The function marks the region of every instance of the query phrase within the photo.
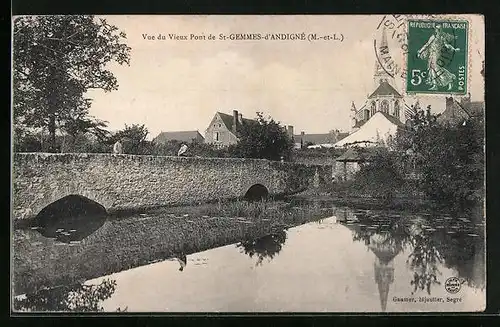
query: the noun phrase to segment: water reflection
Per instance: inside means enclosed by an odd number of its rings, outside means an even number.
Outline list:
[[[414,286],[412,293],[413,295],[415,292],[425,290],[429,296],[431,294],[431,287],[434,286],[441,285],[439,278],[441,274],[438,267],[443,263],[443,259],[441,255],[434,245],[432,238],[422,232],[422,229],[416,224],[412,224],[409,229],[411,234],[409,235],[408,240],[413,250],[406,261],[413,273],[413,278],[410,283],[410,284]]]
[[[94,278],[101,280],[110,277],[117,282],[117,291],[102,304],[106,311],[115,311],[117,307],[127,307],[133,311],[189,312],[228,311],[234,312],[251,311],[409,311],[416,310],[462,311],[480,307],[483,293],[474,291],[484,288],[484,253],[483,224],[468,219],[441,215],[419,215],[393,211],[375,211],[333,207],[327,203],[283,206],[275,210],[278,204],[271,201],[266,209],[273,214],[251,219],[239,214],[242,204],[231,204],[227,211],[216,208],[196,208],[197,214],[182,208],[107,220],[103,228],[80,244],[67,245],[48,240],[35,231],[15,231],[15,257],[18,294],[37,288],[58,285],[71,281]],[[78,311],[99,311],[105,291],[90,291],[79,284],[70,288],[40,292],[17,300],[17,307],[32,310]],[[442,284],[450,276],[462,277],[468,286],[461,291],[464,303],[435,307],[412,303],[394,304],[394,296],[448,296]],[[92,293],[98,297],[96,305],[90,300],[81,300],[69,306],[69,297],[74,291]],[[45,224],[57,232],[64,220],[54,225]],[[64,230],[81,228],[67,225]],[[286,241],[286,251],[282,251]]]
[[[255,239],[243,241],[238,243],[236,247],[241,249],[244,253],[248,255],[252,258],[256,255],[257,259],[256,266],[262,265],[263,260],[267,258],[269,263],[281,250],[287,238],[286,229],[278,232],[274,233]]]
[[[354,240],[365,244],[369,250],[375,254],[374,268],[375,280],[378,287],[382,312],[386,310],[387,296],[390,286],[394,281],[394,269],[393,260],[406,249],[411,249],[406,260],[407,269],[411,271],[413,277],[410,281],[411,296],[423,290],[427,295],[431,295],[434,288],[442,284],[442,274],[439,268],[444,266],[456,270],[460,278],[470,286],[484,289],[484,240],[480,237],[482,228],[479,224],[473,225],[468,219],[453,217],[431,216],[410,216],[400,217],[396,215],[387,216],[373,212],[362,211],[358,212],[346,209],[349,213],[340,213],[339,217],[346,217],[341,222],[352,231]]]
[[[179,262],[180,266],[179,271],[183,271],[187,264],[187,256],[183,253],[182,253],[178,255],[174,258]]]
[[[116,288],[116,281],[109,279],[105,279],[99,284],[95,285],[83,284],[79,283],[71,285],[62,286],[50,289],[43,289],[35,293],[26,294],[19,296],[14,299],[14,309],[18,311],[25,311],[36,312],[40,311],[63,312],[94,312],[105,311],[101,305],[103,301],[111,297]],[[117,311],[123,311],[119,307]]]

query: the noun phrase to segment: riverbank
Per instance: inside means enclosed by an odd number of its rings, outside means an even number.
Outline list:
[[[387,198],[365,195],[357,195],[347,196],[344,194],[326,191],[310,190],[289,197],[292,201],[301,202],[319,201],[323,202],[327,202],[337,206],[348,207],[364,210],[391,210],[416,213],[442,213],[456,215],[472,215],[476,217],[485,217],[483,205],[480,203],[475,204],[464,210],[460,210],[457,208],[447,208],[442,206],[438,203],[422,196],[396,196],[389,200]]]

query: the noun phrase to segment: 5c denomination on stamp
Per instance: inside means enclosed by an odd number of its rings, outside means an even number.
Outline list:
[[[462,95],[467,93],[467,86],[468,65],[467,61],[468,47],[468,21],[435,20],[408,20],[407,82],[406,82],[407,93],[455,94]]]

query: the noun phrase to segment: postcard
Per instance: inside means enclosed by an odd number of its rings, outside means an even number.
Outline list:
[[[130,313],[250,313],[477,312],[486,308],[485,161],[485,124],[484,73],[485,32],[483,16],[474,14],[386,15],[54,15],[13,16],[12,73],[11,311],[16,314],[73,312]]]

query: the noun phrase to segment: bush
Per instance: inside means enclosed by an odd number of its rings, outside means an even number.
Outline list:
[[[371,196],[384,198],[385,202],[391,202],[397,192],[402,188],[405,183],[404,179],[398,167],[396,155],[387,152],[381,152],[374,156],[369,163],[366,163],[362,165],[360,170],[354,175],[354,178],[350,187],[353,189]]]

